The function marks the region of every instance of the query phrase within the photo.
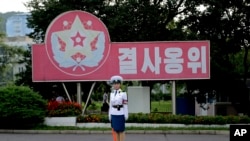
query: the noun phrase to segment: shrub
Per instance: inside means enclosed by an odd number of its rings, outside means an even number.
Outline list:
[[[29,88],[24,86],[3,86],[5,87],[0,87],[0,118],[0,124],[2,128],[29,128],[43,123],[45,115],[46,109],[46,102],[40,95]]]
[[[81,105],[75,102],[63,102],[51,101],[49,102],[48,102],[47,106],[47,110],[46,115],[49,117],[62,117],[77,116],[81,115],[82,111]]]
[[[127,122],[130,123],[160,123],[189,124],[205,124],[209,125],[214,124],[235,124],[239,123],[248,124],[250,123],[250,117],[246,116],[202,116],[182,115],[173,115],[169,114],[153,113],[146,114],[140,113],[136,113],[138,114],[130,114]],[[109,122],[107,114],[103,115],[104,114],[94,114],[96,115],[92,115],[78,116],[77,121],[78,123],[85,122],[101,122],[105,123]]]

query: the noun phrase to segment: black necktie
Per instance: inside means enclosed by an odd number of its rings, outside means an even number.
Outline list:
[[[117,93],[117,90],[115,90],[115,97]]]

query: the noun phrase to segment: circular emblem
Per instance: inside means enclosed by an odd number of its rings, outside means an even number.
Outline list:
[[[87,75],[92,73],[100,68],[107,58],[110,50],[110,40],[107,28],[100,19],[91,14],[87,12],[77,10],[63,13],[56,17],[50,24],[46,32],[45,41],[45,46],[47,54],[50,60],[55,67],[64,73],[69,75],[78,76]]]

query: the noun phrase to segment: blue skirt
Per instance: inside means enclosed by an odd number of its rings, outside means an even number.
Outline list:
[[[113,131],[120,132],[126,131],[125,130],[125,119],[124,115],[111,115],[111,127],[115,130]]]

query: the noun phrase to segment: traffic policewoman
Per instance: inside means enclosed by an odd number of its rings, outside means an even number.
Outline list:
[[[121,86],[123,79],[121,76],[112,76],[110,80],[112,85],[113,90],[111,91],[110,96],[110,100],[109,115],[109,119],[111,122],[111,126],[116,134],[116,138],[113,140],[120,141],[124,141],[125,139],[125,122],[128,118],[128,106],[127,93],[121,90]]]

